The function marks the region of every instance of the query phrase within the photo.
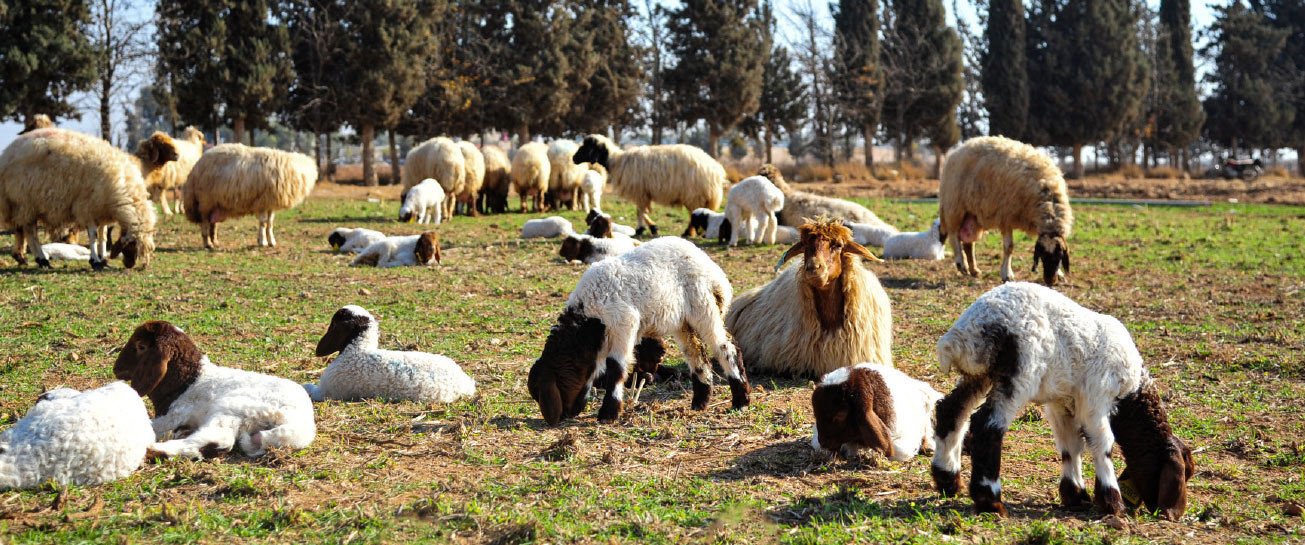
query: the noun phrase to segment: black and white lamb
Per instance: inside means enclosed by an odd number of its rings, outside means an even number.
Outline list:
[[[362,228],[348,228],[343,227],[334,229],[328,237],[328,243],[334,251],[339,252],[356,254],[370,246],[385,239],[386,235],[378,231]]]
[[[323,372],[317,384],[303,384],[313,401],[380,398],[392,401],[407,400],[426,402],[449,403],[475,394],[475,382],[451,359],[442,355],[411,351],[378,350],[379,328],[376,318],[361,306],[349,305],[338,310],[333,316],[327,331],[318,343],[315,354],[320,357],[340,353]]]
[[[581,262],[587,264],[592,264],[627,253],[640,245],[635,239],[623,236],[619,237],[606,238],[593,236],[586,234],[570,234],[563,241],[558,254],[568,262]]]
[[[731,226],[724,213],[719,213],[707,208],[699,208],[692,211],[690,215],[689,225],[681,236],[687,238],[699,235],[708,240],[715,239],[719,242],[727,242],[731,237]]]
[[[586,225],[592,225],[596,219],[603,217],[607,219],[611,227],[612,234],[634,237],[636,233],[636,229],[629,226],[616,223],[612,217],[608,214],[604,213],[601,209],[594,207],[587,212],[585,220]]]
[[[367,247],[355,256],[350,266],[374,266],[380,268],[407,266],[425,266],[435,263],[441,263],[441,257],[438,234],[431,230],[419,235],[397,236],[388,237]]]
[[[924,448],[931,451],[934,447],[933,420],[935,405],[943,396],[929,385],[891,367],[872,363],[862,363],[855,366],[841,368],[827,373],[813,392],[811,400],[815,424],[811,445],[815,450],[847,454],[859,448],[873,449],[896,462],[912,458]]]

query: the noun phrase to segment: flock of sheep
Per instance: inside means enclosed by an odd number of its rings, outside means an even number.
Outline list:
[[[862,205],[794,190],[772,165],[730,187],[724,212],[718,212],[727,184],[722,166],[692,145],[647,146],[625,150],[603,136],[591,135],[581,142],[526,143],[509,162],[502,149],[433,137],[408,153],[399,221],[439,224],[458,213],[504,212],[510,186],[537,211],[579,203],[589,212],[583,234],[559,216],[526,221],[523,238],[563,236],[561,256],[588,264],[529,372],[526,389],[549,427],[581,414],[597,388],[603,390],[597,421],[617,422],[628,397],[658,376],[667,336],[673,337],[688,364],[693,410],[707,409],[716,365],[728,380],[733,410],[750,405],[749,373],[819,378],[811,399],[814,449],[850,455],[867,448],[899,461],[931,449],[934,486],[946,497],[959,494],[963,443],[973,462],[968,491],[977,511],[1004,514],[999,473],[1003,434],[1028,403],[1045,405],[1062,460],[1061,503],[1067,507],[1093,503],[1102,513],[1120,515],[1139,505],[1173,519],[1183,515],[1192,453],[1171,430],[1158,389],[1121,322],[1084,308],[1050,287],[1069,267],[1067,240],[1073,220],[1062,174],[1050,158],[1030,146],[1001,137],[973,138],[951,154],[941,174],[938,220],[924,233],[900,233]],[[64,389],[47,392],[18,424],[0,434],[0,488],[29,488],[50,480],[89,486],[126,477],[147,458],[207,458],[236,448],[253,457],[273,448],[305,449],[316,435],[312,401],[378,399],[445,403],[476,394],[475,381],[445,355],[379,350],[379,323],[366,309],[351,305],[338,309],[316,348],[316,356],[338,355],[315,384],[296,384],[286,379],[215,365],[180,328],[166,322],[146,321],[127,339],[113,367],[119,382],[82,393]],[[39,244],[38,228],[53,234],[84,227],[93,241],[87,257],[96,270],[120,253],[127,267],[150,260],[156,218],[149,196],[161,199],[180,186],[179,208],[199,227],[205,247],[214,247],[216,223],[244,214],[260,218],[259,245],[275,246],[274,214],[303,202],[317,178],[313,160],[298,154],[226,143],[199,154],[203,137],[154,134],[131,155],[89,136],[52,127],[24,133],[0,155],[0,221],[17,233],[13,256],[23,265],[26,244],[45,267],[52,255]],[[973,245],[987,229],[1002,231],[1004,284],[979,297],[936,344],[940,369],[960,377],[948,395],[893,368],[891,299],[865,261],[881,261],[866,246],[881,247],[888,257],[940,259],[950,237],[959,271],[977,276]],[[397,238],[366,229],[337,228],[326,238],[333,249],[356,254],[352,264],[384,267],[438,263],[440,241],[435,231]],[[725,272],[690,239],[699,235],[729,243],[785,244],[773,280],[736,296]],[[1033,266],[1042,265],[1044,285],[1013,282],[1010,264],[1015,229],[1036,237]],[[644,233],[658,234],[650,213],[653,202],[690,211],[684,235],[639,241]],[[638,207],[638,227],[621,226],[599,208],[605,184]],[[1089,495],[1080,464],[1085,449],[1093,458],[1097,478]],[[1118,441],[1128,468],[1117,478],[1109,454]],[[151,421],[140,397],[150,397],[156,415]],[[110,225],[123,231],[110,245]]]

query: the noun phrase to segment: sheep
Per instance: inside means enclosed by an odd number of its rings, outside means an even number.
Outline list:
[[[872,225],[886,225],[879,217],[863,206],[843,199],[822,196],[795,190],[786,182],[778,168],[770,164],[765,164],[759,170],[757,175],[765,177],[784,193],[785,200],[783,209],[776,214],[780,224],[797,228],[809,218],[815,218],[822,215],[841,219],[848,222]]]
[[[698,208],[691,212],[688,226],[681,236],[687,238],[700,234],[704,238],[709,240],[715,239],[723,243],[729,240],[732,234],[732,225],[728,222],[724,213],[719,213],[707,208]]]
[[[464,163],[464,181],[462,190],[457,196],[456,202],[465,204],[468,210],[467,215],[477,216],[476,203],[476,198],[482,187],[484,182],[486,167],[485,157],[475,145],[467,141],[462,141],[457,144],[463,155]]]
[[[796,244],[800,239],[800,232],[797,228],[783,225],[778,225],[776,233],[776,244]]]
[[[589,168],[584,174],[580,184],[581,196],[581,200],[584,210],[587,212],[601,207],[601,200],[604,187],[608,176],[605,168],[601,165],[594,163],[590,163]]]
[[[523,227],[521,237],[524,238],[553,238],[559,236],[574,234],[574,229],[570,221],[560,216],[549,216],[551,217],[540,219],[534,219],[526,221]]]
[[[510,164],[504,151],[496,145],[486,145],[481,150],[484,157],[485,165],[484,181],[479,195],[478,206],[483,214],[507,212],[507,198],[511,187]]]
[[[701,149],[683,144],[646,146],[624,151],[604,135],[592,134],[585,138],[580,148],[573,156],[573,163],[598,163],[609,172],[611,183],[616,194],[634,202],[638,210],[638,224],[635,236],[641,236],[646,228],[655,236],[659,233],[651,217],[651,206],[653,202],[669,206],[683,206],[688,210],[704,207],[715,211],[720,205],[727,174],[722,166]]]
[[[385,239],[386,235],[378,231],[362,228],[342,228],[335,228],[328,237],[328,243],[334,251],[345,253],[358,253],[375,243]]]
[[[747,368],[755,372],[812,377],[818,377],[835,369],[864,362],[892,366],[891,342],[892,326],[890,302],[877,277],[862,266],[856,258],[879,261],[869,250],[851,239],[851,232],[837,219],[821,217],[800,227],[800,240],[785,252],[776,266],[777,270],[791,258],[802,255],[802,262],[788,267],[774,279],[739,296],[726,317],[726,326],[742,349]]]
[[[521,200],[521,211],[526,213],[526,200],[529,196],[532,200],[534,212],[541,212],[543,208],[543,197],[548,188],[551,167],[547,155],[547,147],[544,143],[531,142],[521,146],[512,159],[511,168],[512,183]]]
[[[207,250],[216,248],[216,225],[224,220],[254,214],[259,220],[258,246],[275,247],[274,222],[276,212],[293,208],[303,202],[314,188],[318,173],[315,160],[303,154],[267,148],[248,147],[238,143],[218,145],[206,152],[193,167],[183,188],[183,199],[188,220],[200,226],[203,245]]]
[[[572,159],[578,148],[575,142],[568,140],[555,140],[548,146],[548,156],[550,164],[550,172],[549,189],[546,196],[546,204],[551,208],[560,209],[564,204],[569,210],[574,210],[580,186],[588,170],[587,164],[574,163]]]
[[[737,246],[740,232],[744,233],[744,242],[750,244],[774,244],[778,223],[775,215],[784,205],[784,194],[767,179],[761,176],[752,176],[742,180],[730,189],[724,213],[733,228],[729,241],[729,246]],[[753,228],[754,220],[759,220],[759,231]]]
[[[436,225],[442,222],[443,206],[446,195],[444,190],[436,180],[429,178],[406,190],[402,198],[402,204],[399,211],[399,221],[406,223],[415,221],[419,224],[425,224],[433,221]]]
[[[579,262],[590,264],[627,253],[641,244],[636,240],[625,236],[607,238],[597,237],[585,234],[570,234],[563,240],[559,254],[566,262]]]
[[[466,168],[466,160],[462,149],[448,137],[435,137],[424,142],[411,150],[407,155],[402,173],[403,189],[407,190],[416,185],[426,178],[433,178],[438,180],[446,195],[442,215],[445,221],[451,221],[453,214],[454,202],[464,191]]]
[[[606,218],[613,234],[631,237],[635,236],[636,230],[630,226],[615,223],[610,216],[597,207],[593,207],[587,212],[585,220],[586,225],[592,225],[597,218]]]
[[[53,128],[54,124],[48,115],[44,114],[36,114],[29,119],[24,125],[24,129],[18,133],[20,135],[40,129]]]
[[[65,387],[41,395],[30,411],[12,427],[0,433],[0,490],[38,488],[48,482],[64,485],[90,486],[111,482],[127,477],[139,467],[155,437],[145,405],[129,386],[121,382],[116,382],[82,393]]]
[[[445,356],[411,351],[403,352],[378,349],[379,328],[377,318],[361,307],[349,304],[335,312],[327,331],[316,346],[315,354],[319,357],[340,353],[322,373],[317,384],[303,384],[312,401],[380,398],[392,401],[410,400],[426,403],[449,403],[475,394],[475,382],[453,361]]]
[[[1062,462],[1060,490],[1061,504],[1069,508],[1091,502],[1082,478],[1081,458],[1084,447],[1090,448],[1096,470],[1095,505],[1105,514],[1122,515],[1125,508],[1110,456],[1114,441],[1119,441],[1135,487],[1146,495],[1149,507],[1175,519],[1185,510],[1185,484],[1194,469],[1189,449],[1170,430],[1163,406],[1128,330],[1116,318],[1090,311],[1049,287],[1025,282],[1000,285],[979,297],[937,342],[940,370],[961,374],[956,386],[938,405],[936,417],[936,449],[931,467],[935,486],[945,496],[955,496],[959,489],[962,440],[970,430],[969,448],[973,464],[969,492],[977,512],[1007,513],[1000,497],[1000,460],[1003,435],[1029,402],[1044,404]]]
[[[811,444],[814,450],[848,454],[860,448],[874,449],[893,461],[905,461],[915,456],[923,447],[927,450],[934,449],[933,418],[935,405],[943,396],[929,385],[891,367],[870,363],[862,363],[855,366],[837,369],[826,374],[812,394],[811,401],[815,422]]]
[[[216,365],[201,353],[189,336],[172,324],[164,321],[148,321],[137,327],[120,351],[113,368],[115,378],[129,381],[137,395],[150,397],[156,414],[151,426],[158,442],[150,447],[150,458],[209,458],[223,454],[238,445],[248,457],[259,457],[272,448],[302,449],[312,443],[316,433],[312,403],[304,388],[290,380]]]
[[[438,235],[433,231],[428,231],[419,235],[399,236],[388,237],[369,246],[355,256],[350,265],[355,266],[363,265],[384,268],[403,266],[426,266],[432,263],[442,263]]]
[[[26,133],[12,141],[0,156],[0,221],[16,232],[12,256],[21,266],[26,264],[25,252],[28,244],[32,246],[38,267],[50,268],[49,260],[42,250],[38,235],[38,222],[50,229],[76,225],[85,227],[91,242],[90,264],[93,270],[104,270],[108,259],[122,254],[125,268],[133,268],[138,261],[147,266],[153,253],[156,214],[150,202],[143,178],[178,157],[171,138],[159,131],[140,142],[134,156],[118,149],[103,140],[78,132],[54,128],[45,128]],[[123,231],[111,249],[108,244],[106,225],[119,224]]]
[[[50,261],[66,260],[71,261],[90,261],[91,249],[77,244],[57,243],[48,243],[41,246],[43,252]]]
[[[165,215],[171,216],[173,212],[168,202],[168,195],[175,190],[182,188],[190,172],[203,153],[205,141],[202,132],[191,126],[182,131],[182,136],[172,139],[178,155],[176,160],[168,163],[162,168],[154,171],[144,179],[152,201],[157,199]],[[182,213],[181,201],[177,201],[178,213]]]
[[[894,227],[885,223],[858,223],[845,221],[844,225],[852,230],[854,240],[859,244],[866,246],[872,246],[882,248],[888,238],[896,235],[900,232]]]
[[[1063,174],[1050,157],[1032,146],[1005,137],[981,137],[968,140],[948,156],[940,177],[939,194],[940,243],[950,236],[958,270],[975,278],[981,273],[975,264],[974,244],[984,233],[985,228],[1001,230],[1003,255],[1001,275],[1003,283],[1014,280],[1011,268],[1014,229],[1038,238],[1034,246],[1033,271],[1042,262],[1044,284],[1054,286],[1058,271],[1069,272],[1069,254],[1066,240],[1070,236],[1073,218]]]
[[[624,384],[635,347],[642,339],[674,335],[689,366],[694,391],[691,406],[694,410],[705,410],[711,393],[712,365],[707,356],[708,347],[722,366],[729,381],[734,409],[742,409],[749,405],[749,387],[738,350],[726,332],[721,318],[731,303],[733,291],[723,271],[706,254],[691,243],[676,237],[662,237],[648,242],[623,255],[594,264],[584,273],[545,342],[542,354],[530,369],[527,385],[531,396],[537,403],[548,426],[580,414],[595,380],[602,376],[606,395],[597,416],[600,423],[615,422],[622,409]]]
[[[929,231],[901,233],[888,237],[883,244],[883,259],[921,259],[938,261],[944,258],[944,245],[939,241],[940,227],[940,220],[934,220]]]

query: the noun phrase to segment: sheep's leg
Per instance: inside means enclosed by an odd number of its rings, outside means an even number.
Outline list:
[[[50,262],[41,245],[36,224],[30,224],[20,231],[25,235],[32,252],[35,256],[35,260],[39,268],[51,268]]]
[[[109,249],[112,244],[111,237],[111,226],[100,226],[97,235],[97,237],[100,243],[100,247],[99,252],[102,257],[109,255]]]
[[[103,251],[106,245],[102,237],[108,233],[102,233],[98,225],[94,223],[90,223],[87,227],[88,238],[91,240],[90,249],[90,265],[94,271],[102,271],[106,266],[106,262],[107,252]]]
[[[705,410],[710,399],[712,391],[713,373],[710,362],[707,358],[705,345],[691,326],[686,325],[684,329],[675,333],[675,337],[690,369],[691,380],[693,387],[693,394],[691,405],[692,410]]]
[[[742,221],[740,210],[734,206],[726,206],[726,220],[730,222],[735,228],[731,230],[731,235],[728,244],[731,248],[737,246],[740,232],[745,230],[747,226]]]
[[[241,419],[233,415],[220,415],[210,419],[197,428],[194,432],[185,438],[155,443],[150,448],[147,457],[162,458],[183,457],[193,459],[210,458],[224,454],[229,451],[236,442]]]
[[[442,201],[434,207],[433,218],[432,218],[428,215],[426,220],[430,223],[433,219],[433,223],[437,225],[443,222]],[[428,211],[427,214],[430,214]],[[523,209],[524,211],[524,204]]]
[[[1057,404],[1047,405],[1048,415],[1061,459],[1062,476],[1059,487],[1059,492],[1062,506],[1068,508],[1085,506],[1091,503],[1091,498],[1085,490],[1082,472],[1082,455],[1085,445],[1078,423],[1065,407]]]
[[[210,249],[214,249],[216,246],[216,223],[207,223],[207,239],[205,243],[206,248]]]
[[[1009,282],[1014,280],[1013,274],[1011,268],[1011,258],[1014,247],[1013,232],[1006,230],[1002,230],[1002,241],[1003,259],[1001,269],[1001,275],[1003,282]]]
[[[771,210],[764,218],[764,243],[768,245],[774,245],[776,241],[778,222],[775,212]]]
[[[699,323],[698,331],[701,331],[705,344],[712,347],[714,355],[720,363],[730,384],[732,408],[738,410],[745,408],[750,404],[750,388],[743,362],[735,345],[724,328],[723,322],[717,312],[709,312],[714,316],[708,316],[704,323]],[[710,365],[706,365],[705,371],[709,377],[712,371]]]
[[[963,274],[968,274],[968,269],[965,260],[965,255],[962,242],[957,234],[953,233],[949,237],[953,250],[957,270]]]
[[[271,247],[275,247],[277,244],[274,234],[275,212],[269,212],[267,215],[267,238]]]
[[[974,251],[974,242],[964,242],[963,245],[964,252],[969,274],[974,277],[978,277],[981,273],[977,266]]]
[[[638,205],[637,215],[638,223],[635,236],[638,237],[643,235],[646,228],[653,236],[657,236],[658,232],[657,227],[651,218],[651,203],[644,203]]]
[[[1111,515],[1123,515],[1126,509],[1120,491],[1111,457],[1114,441],[1113,433],[1109,423],[1108,407],[1089,408],[1081,421],[1088,446],[1092,453],[1096,477],[1094,493],[1095,497],[1094,504],[1101,513]]]
[[[623,405],[624,384],[626,379],[627,369],[627,362],[631,361],[635,344],[639,340],[636,329],[632,327],[627,330],[625,328],[608,330],[610,345],[611,349],[605,360],[605,369],[603,375],[606,392],[603,403],[598,414],[598,422],[603,423],[613,423],[619,418]],[[628,321],[637,325],[637,319]],[[614,324],[628,320],[618,320]]]
[[[244,432],[239,433],[237,442],[243,452],[250,457],[259,457],[266,453],[268,448],[298,445],[309,443],[315,434],[315,430],[306,429],[302,426],[284,424],[265,430],[256,431],[252,433]]]
[[[931,467],[931,471],[935,486],[942,496],[949,497],[957,496],[960,488],[960,474],[963,440],[970,426],[970,416],[984,399],[993,384],[987,376],[963,376],[953,390],[937,403],[936,407],[935,448]]]
[[[11,257],[17,262],[18,266],[25,266],[27,262],[25,255],[26,251],[27,241],[24,233],[24,229],[21,225],[15,228],[15,238],[11,254]]]
[[[271,246],[270,233],[269,214],[265,213],[257,216],[259,222],[258,243],[259,247],[264,247]]]
[[[1024,396],[1013,395],[1011,386],[995,387],[988,399],[971,417],[971,429],[973,433],[970,448],[972,467],[969,492],[977,513],[992,512],[1004,517],[1007,513],[1000,497],[1001,489],[1000,477],[1001,451],[1004,435],[1020,409],[1027,405],[1028,399]]]
[[[159,192],[159,197],[161,208],[165,215],[171,216],[173,212],[169,206],[168,199],[168,195],[171,191],[166,189]]]

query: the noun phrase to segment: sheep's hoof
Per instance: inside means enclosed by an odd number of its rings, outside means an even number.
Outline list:
[[[943,497],[954,497],[958,495],[959,490],[961,483],[959,471],[952,471],[946,470],[935,465],[931,465],[931,473],[936,488]]]
[[[106,261],[100,260],[91,260],[90,264],[94,272],[95,271],[103,271],[106,267],[107,264]]]
[[[980,514],[985,513],[994,513],[1002,517],[1007,516],[1007,512],[1002,502],[997,499],[983,501],[975,500],[974,505],[976,512]]]
[[[1066,509],[1079,510],[1088,508],[1091,504],[1092,500],[1090,496],[1086,491],[1069,480],[1062,478],[1059,487],[1059,492],[1061,500],[1061,506]]]
[[[693,396],[691,404],[691,409],[701,411],[706,409],[711,395],[711,385],[704,382],[700,382],[696,377],[693,377]]]
[[[622,402],[613,398],[608,397],[604,402],[598,413],[597,419],[600,424],[611,424],[618,420],[622,407]]]
[[[26,257],[20,254],[14,253],[10,256],[17,262],[18,266],[26,266],[28,263]]]
[[[38,257],[35,260],[37,264],[38,268],[48,269],[52,268],[50,261],[46,259]]]
[[[750,387],[746,381],[731,378],[729,381],[732,397],[732,408],[736,410],[741,410],[750,405],[749,394]]]
[[[649,228],[652,236],[654,237],[658,236],[659,232],[657,226],[653,225],[652,224]]]
[[[1105,489],[1101,487],[1098,481],[1094,503],[1098,511],[1104,515],[1110,515],[1125,516],[1126,510],[1120,491],[1114,488]]]
[[[145,460],[152,462],[159,462],[171,458],[168,454],[160,450],[150,447],[146,449]]]
[[[636,229],[635,233],[635,237],[642,237],[645,231],[645,227],[641,226],[640,226]]]

